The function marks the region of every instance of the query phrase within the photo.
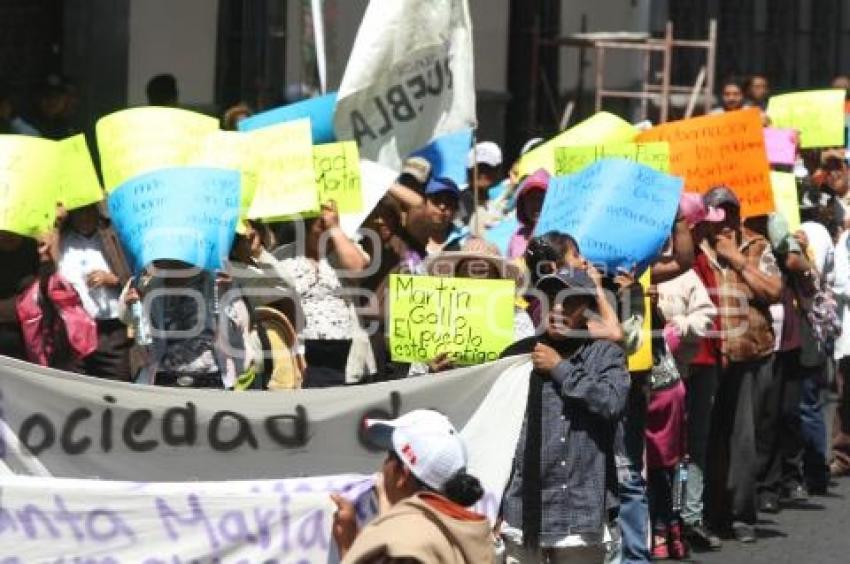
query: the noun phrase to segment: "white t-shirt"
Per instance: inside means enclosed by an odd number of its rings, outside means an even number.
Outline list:
[[[86,282],[86,277],[96,271],[111,271],[104,254],[101,240],[98,232],[89,237],[72,230],[62,236],[60,247],[59,273],[72,284],[79,295],[83,306],[89,315],[98,320],[115,319],[119,318],[118,305],[120,288],[110,287],[89,288]]]

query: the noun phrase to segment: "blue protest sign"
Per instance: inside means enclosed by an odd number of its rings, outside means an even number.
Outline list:
[[[337,93],[330,93],[325,95],[305,100],[256,114],[241,121],[238,126],[240,131],[249,131],[285,122],[306,118],[310,118],[312,131],[312,140],[313,144],[331,143],[336,141],[333,125],[333,118],[337,97]]]
[[[464,129],[459,131],[443,135],[435,139],[425,147],[416,151],[409,156],[421,156],[431,163],[433,177],[449,177],[458,185],[467,184],[467,173],[468,155],[471,148],[473,135],[472,129]]]
[[[670,235],[683,185],[682,179],[658,172],[646,166],[623,159],[603,159],[572,175],[552,178],[534,234],[556,231],[572,235],[579,243],[582,255],[594,263],[605,265],[610,274],[618,268],[630,269],[637,264],[637,273],[642,272],[659,252]]]
[[[508,256],[509,243],[514,233],[519,229],[520,225],[519,221],[513,216],[511,216],[488,228],[484,232],[484,236],[485,240],[498,246],[500,253],[504,256]]]
[[[107,197],[112,222],[134,272],[138,272],[153,261],[163,259],[178,260],[209,270],[220,269],[232,246],[240,205],[240,173],[234,170],[194,167],[162,169],[135,177],[123,183]]]

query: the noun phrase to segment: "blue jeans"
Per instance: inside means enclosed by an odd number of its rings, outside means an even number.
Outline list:
[[[641,475],[645,442],[645,432],[647,405],[647,396],[642,384],[644,378],[634,376],[630,390],[626,412],[622,425],[624,453],[628,460],[628,473],[618,473],[621,477],[619,481],[619,498],[620,502],[619,523],[621,535],[621,545],[620,564],[650,562],[648,542],[649,508],[645,481]]]
[[[803,467],[805,479],[809,488],[816,493],[824,491],[828,483],[828,468],[826,464],[827,450],[826,428],[824,414],[822,396],[822,376],[821,372],[825,368],[804,368],[800,406],[801,428],[804,445]]]

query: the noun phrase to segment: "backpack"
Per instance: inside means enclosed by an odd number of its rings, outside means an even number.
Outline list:
[[[46,277],[34,281],[18,297],[16,303],[16,312],[21,328],[28,359],[32,362],[40,365],[57,367],[69,361],[81,359],[96,351],[98,343],[97,325],[85,310],[77,293],[71,284],[56,272]]]

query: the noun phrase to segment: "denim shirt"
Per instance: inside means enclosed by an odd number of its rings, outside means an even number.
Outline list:
[[[584,345],[570,358],[559,362],[543,386],[541,458],[542,518],[540,533],[540,545],[549,546],[568,535],[600,533],[609,518],[609,511],[615,508],[617,480],[614,458],[615,425],[624,412],[630,384],[625,355],[620,347],[608,341],[591,341]],[[528,428],[526,415],[514,459],[513,474],[505,493],[503,512],[505,521],[515,527],[522,529],[523,459]],[[528,339],[512,346],[510,350],[516,354],[532,350],[537,340]]]

